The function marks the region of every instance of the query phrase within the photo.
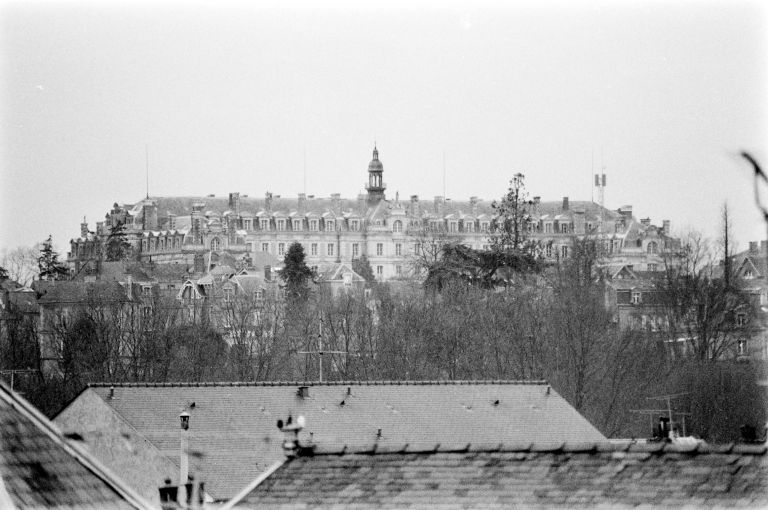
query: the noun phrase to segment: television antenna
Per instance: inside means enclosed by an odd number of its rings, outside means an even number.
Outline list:
[[[335,354],[349,355],[350,353],[346,351],[326,350],[323,347],[323,320],[321,317],[319,320],[318,347],[317,351],[299,351],[298,354],[313,355],[317,355],[319,360],[319,382],[323,383],[323,357],[328,354],[330,355]]]

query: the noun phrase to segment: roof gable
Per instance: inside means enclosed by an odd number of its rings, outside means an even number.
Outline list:
[[[305,440],[311,432],[315,442],[332,445],[357,445],[370,443],[381,429],[380,444],[434,444],[435,438],[448,442],[527,442],[551,439],[562,441],[597,441],[605,437],[545,383],[497,382],[341,383],[232,383],[144,385],[114,385],[114,398],[108,399],[109,385],[92,387],[112,408],[167,457],[174,458],[178,455],[178,411],[195,401],[190,424],[191,441],[205,457],[202,475],[207,491],[216,499],[231,498],[259,474],[284,456],[281,446],[282,435],[275,425],[277,419],[303,414],[310,425],[302,435]],[[298,385],[309,386],[309,398],[297,397]]]
[[[97,462],[85,451],[67,442],[55,426],[27,402],[7,388],[4,384],[0,384],[0,488],[4,488],[4,494],[0,494],[0,504],[5,499],[17,508],[150,508],[149,504]]]

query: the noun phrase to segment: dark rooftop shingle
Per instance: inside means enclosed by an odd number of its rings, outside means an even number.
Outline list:
[[[300,436],[304,440],[313,439],[316,444],[361,446],[376,443],[381,447],[408,443],[410,448],[436,444],[436,440],[448,444],[561,441],[597,441],[605,439],[600,432],[545,383],[492,382],[384,382],[205,384],[114,385],[114,395],[109,399],[109,385],[93,386],[86,391],[95,392],[121,417],[170,459],[177,460],[179,447],[178,416],[180,410],[194,401],[190,425],[190,448],[201,453],[203,460],[194,468],[206,485],[206,491],[216,499],[230,499],[273,463],[284,457],[281,445],[283,436],[276,426],[277,419],[305,415],[307,426]],[[78,432],[87,438],[94,434],[71,428],[82,423],[74,409],[67,408],[54,420],[67,431]],[[309,398],[296,396],[299,385],[309,386]]]
[[[148,504],[91,459],[89,455],[69,445],[48,420],[41,415],[29,404],[9,390],[4,384],[0,384],[0,487],[6,494],[0,493],[0,507],[5,508],[9,505],[20,508],[128,509],[133,508],[148,508]]]
[[[673,508],[764,508],[768,507],[768,458],[765,445],[682,448],[661,443],[618,444],[599,442],[575,444],[534,444],[527,447],[504,445],[435,445],[416,451],[401,447],[377,449],[374,454],[368,449],[315,449],[314,453],[287,460],[264,480],[231,502],[235,508],[420,508],[433,507],[470,508],[623,508],[639,506]]]

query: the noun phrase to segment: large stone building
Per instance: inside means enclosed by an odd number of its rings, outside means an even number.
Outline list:
[[[268,192],[259,199],[235,192],[227,197],[149,197],[137,203],[114,207],[106,216],[106,221],[97,223],[96,232],[90,232],[87,223],[81,224],[81,237],[72,240],[68,261],[76,272],[89,262],[102,256],[104,243],[114,225],[123,223],[135,258],[144,262],[185,264],[197,271],[204,270],[205,254],[224,252],[244,260],[250,252],[268,252],[281,259],[291,243],[298,241],[304,246],[308,264],[321,270],[366,255],[377,278],[383,280],[407,276],[426,235],[461,242],[475,249],[487,248],[493,216],[492,202],[471,197],[466,202],[439,196],[425,202],[415,195],[406,200],[387,198],[379,152],[375,147],[368,171],[367,193],[348,200],[335,193],[326,199],[300,193],[296,198],[283,198]],[[544,202],[533,196],[530,236],[541,242],[543,256],[552,261],[568,256],[574,239],[590,235],[602,240],[605,255],[604,264],[617,267],[628,265],[638,270],[653,271],[661,269],[663,248],[669,245],[669,221],[664,221],[661,227],[653,226],[648,219],[636,221],[630,205],[612,211],[591,201],[571,201],[566,197],[555,202]]]

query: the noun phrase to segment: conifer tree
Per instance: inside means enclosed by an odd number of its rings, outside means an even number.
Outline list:
[[[372,268],[368,259],[366,255],[362,255],[361,257],[352,260],[352,269],[358,274],[365,279],[366,283],[372,283],[375,281],[375,277]]]
[[[50,234],[46,241],[43,242],[38,259],[39,277],[46,280],[57,280],[62,279],[68,274],[68,270],[65,265],[58,261],[58,254],[53,248],[52,237]]]
[[[308,296],[308,281],[313,276],[313,272],[306,264],[303,246],[299,242],[294,242],[289,247],[284,259],[284,266],[280,274],[281,279],[286,283],[286,296],[292,300],[305,300]]]
[[[118,219],[111,228],[106,243],[106,261],[117,261],[125,259],[130,255],[131,245],[128,243],[125,229],[124,221]]]

